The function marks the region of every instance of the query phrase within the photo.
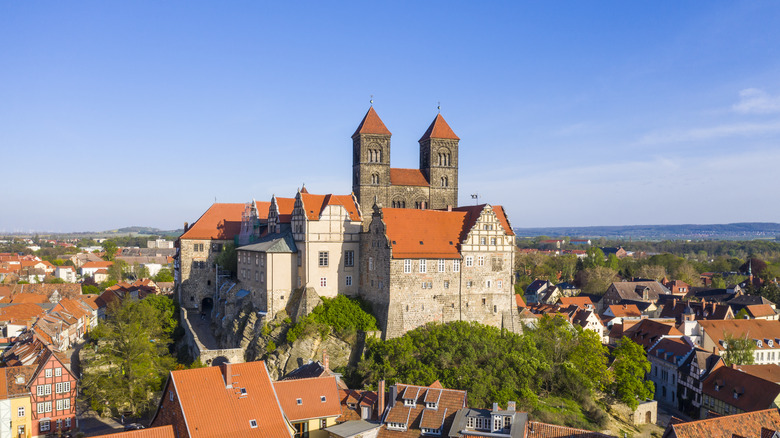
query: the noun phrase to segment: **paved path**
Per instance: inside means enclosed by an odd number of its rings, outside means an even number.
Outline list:
[[[203,319],[197,310],[187,312],[188,317],[187,318],[194,331],[197,336],[199,341],[203,344],[206,349],[213,350],[220,349],[220,348],[213,334],[210,326],[211,320],[209,313]]]

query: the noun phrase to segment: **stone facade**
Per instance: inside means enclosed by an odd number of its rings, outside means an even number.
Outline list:
[[[215,292],[215,285],[216,277],[215,262],[225,245],[232,243],[232,240],[199,240],[181,239],[180,244],[180,263],[179,270],[180,279],[178,291],[178,297],[182,306],[193,309],[201,309],[206,298],[213,299]]]
[[[514,262],[514,236],[506,233],[490,205],[480,206],[479,218],[464,232],[465,238],[461,243],[456,235],[450,245],[460,246],[459,252],[438,257],[403,258],[393,256],[394,241],[389,237],[382,210],[377,208],[363,242],[361,296],[372,304],[385,338],[392,338],[430,322],[474,321],[499,327],[506,326],[512,321],[514,312],[512,278],[512,269]],[[439,213],[459,213],[455,211]]]

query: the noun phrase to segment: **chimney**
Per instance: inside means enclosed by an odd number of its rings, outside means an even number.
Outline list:
[[[378,384],[377,397],[378,402],[377,411],[377,420],[381,420],[383,413],[385,405],[385,380],[380,380]]]
[[[184,232],[187,232],[189,228],[188,222],[184,222]]]
[[[225,387],[228,389],[232,388],[232,372],[231,363],[227,362],[220,365],[220,368],[222,372],[224,380],[225,380]]]
[[[512,412],[516,411],[516,402],[514,401],[508,401],[507,404],[507,411],[512,411]]]
[[[713,346],[712,351],[713,354],[717,354],[717,347],[715,346]]]
[[[673,298],[672,301],[672,308],[676,307],[677,300],[675,299],[677,298]]]
[[[499,411],[499,407],[498,403],[493,402],[495,403],[493,403],[493,407],[492,411],[495,412]]]
[[[736,370],[737,369],[737,365],[734,363],[732,363],[731,366],[731,368]]]
[[[329,370],[329,357],[326,349],[323,349],[323,359],[322,364],[324,368],[324,369]]]
[[[448,205],[447,207],[447,211],[450,212],[451,212],[453,208],[452,205]]]

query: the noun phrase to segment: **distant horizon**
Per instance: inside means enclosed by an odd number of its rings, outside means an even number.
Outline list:
[[[289,4],[251,2],[155,1],[66,3],[46,0],[0,3],[0,99],[0,147],[3,152],[5,189],[0,191],[0,233],[85,229],[104,230],[117,223],[154,223],[166,230],[194,222],[216,200],[241,203],[293,195],[304,183],[312,193],[349,194],[352,189],[352,135],[371,104],[392,134],[392,167],[416,168],[419,162],[417,141],[439,111],[460,140],[458,185],[461,205],[468,205],[478,192],[480,201],[503,206],[515,227],[618,226],[625,223],[694,224],[780,221],[777,168],[780,153],[780,2],[733,1],[657,3],[608,1],[600,3],[430,1],[411,4],[354,2]]]

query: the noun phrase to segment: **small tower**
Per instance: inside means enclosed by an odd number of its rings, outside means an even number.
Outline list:
[[[458,207],[458,159],[459,137],[454,133],[441,114],[438,114],[419,141],[420,147],[420,170],[430,183],[430,197],[429,206],[433,209],[444,209],[449,206]]]
[[[352,137],[353,141],[353,179],[352,190],[361,206],[370,203],[376,198],[382,205],[386,205],[387,190],[390,185],[390,147],[391,133],[386,127],[372,106],[371,106]]]

